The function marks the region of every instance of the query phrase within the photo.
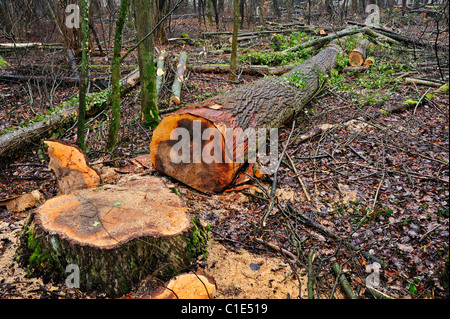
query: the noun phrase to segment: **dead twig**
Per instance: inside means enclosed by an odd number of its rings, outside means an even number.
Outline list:
[[[292,160],[288,153],[286,153],[286,156],[296,176],[298,181],[301,186],[304,193],[308,201],[311,202],[311,197],[310,197],[303,181],[298,173],[298,172],[295,165]]]

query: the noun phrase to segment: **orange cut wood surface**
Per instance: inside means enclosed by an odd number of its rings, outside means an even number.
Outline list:
[[[67,195],[61,195],[48,200],[34,211],[37,224],[49,234],[55,234],[72,243],[105,249],[112,248],[119,246],[135,238],[151,236],[155,237],[176,236],[182,234],[191,227],[191,219],[181,198],[173,193],[159,178],[151,176],[143,178],[137,178],[115,185],[105,185],[101,187],[79,190]]]
[[[53,140],[48,140],[44,142],[48,147],[48,154],[50,158],[49,167],[55,173],[57,180],[57,184],[62,194],[68,194],[80,189],[91,188],[100,185],[101,181],[101,177],[94,169],[89,166],[88,160],[81,150],[76,146],[64,142]]]
[[[174,113],[165,117],[154,131],[150,147],[150,152],[153,165],[155,169],[177,179],[195,189],[208,193],[221,191],[231,183],[243,164],[232,160],[232,158],[236,158],[236,149],[226,148],[234,143],[226,143],[226,134],[225,129],[233,126],[228,123],[229,115],[218,108],[216,104],[212,104],[213,108],[185,108],[183,113]],[[177,137],[176,129],[181,129],[188,133],[188,144],[186,161],[174,162],[171,153],[176,150],[180,152],[173,155],[181,157],[182,150],[175,146],[182,141],[182,137]],[[199,127],[201,142],[196,151],[194,135],[194,125]],[[212,155],[213,160],[209,163],[205,162],[205,149],[209,149],[208,155]],[[205,130],[215,134],[205,137]],[[221,149],[217,153],[215,146]]]
[[[216,292],[216,286],[212,277],[200,274],[189,273],[180,275],[173,278],[163,287],[158,288],[150,297],[152,299],[212,299]]]

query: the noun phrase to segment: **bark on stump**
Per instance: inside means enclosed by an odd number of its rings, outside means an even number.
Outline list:
[[[113,297],[122,295],[130,290],[132,286],[148,275],[155,275],[165,280],[170,276],[188,269],[194,257],[205,252],[208,231],[190,217],[182,200],[168,189],[162,181],[155,177],[135,178],[116,185],[106,185],[96,188],[78,190],[68,195],[63,195],[50,199],[33,211],[26,223],[21,239],[21,245],[17,252],[18,261],[28,270],[29,274],[41,276],[46,280],[63,281],[67,278],[66,267],[72,264],[79,268],[80,279],[80,288],[85,291],[96,291]]]
[[[234,161],[246,150],[238,147],[227,138],[226,129],[233,129],[237,140],[247,128],[277,128],[289,120],[297,113],[313,98],[320,88],[325,75],[335,66],[337,54],[342,51],[339,46],[333,43],[318,54],[284,75],[280,77],[267,77],[247,85],[243,85],[231,91],[222,94],[214,98],[188,106],[166,116],[154,131],[150,147],[151,156],[154,167],[159,171],[176,179],[193,188],[206,193],[220,192],[230,185],[240,171],[244,169],[245,164]],[[172,159],[175,151],[174,145],[180,142],[177,136],[172,136],[176,128],[183,128],[189,132],[190,140],[184,149],[190,151],[190,161],[175,163]],[[211,163],[205,162],[203,157],[198,161],[198,149],[202,153],[218,144],[222,151],[213,154],[215,158]],[[200,126],[201,136],[213,132],[217,133],[218,139],[194,141],[193,136]],[[211,129],[208,133],[204,131]]]

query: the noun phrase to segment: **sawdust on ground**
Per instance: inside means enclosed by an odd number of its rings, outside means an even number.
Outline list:
[[[208,266],[205,273],[211,276],[215,279],[217,287],[217,293],[215,297],[219,299],[294,299],[298,298],[300,293],[302,298],[307,298],[307,277],[305,271],[298,273],[299,277],[293,273],[289,265],[282,258],[257,255],[243,249],[236,252],[230,250],[216,241],[212,241],[209,245],[207,262]]]

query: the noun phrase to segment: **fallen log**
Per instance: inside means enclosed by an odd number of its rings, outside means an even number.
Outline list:
[[[249,66],[244,66],[237,68],[239,69],[238,73],[252,74],[275,75],[281,75],[288,72],[297,67],[296,65],[290,65],[274,67],[270,67],[263,65],[251,65]],[[230,71],[229,65],[208,64],[210,65],[188,66],[188,69],[194,72],[203,73],[229,73]]]
[[[358,67],[363,65],[365,61],[367,48],[368,48],[370,44],[368,40],[364,39],[357,43],[355,48],[348,54],[349,63],[351,66]]]
[[[167,51],[163,50],[159,54],[157,63],[156,80],[156,85],[157,95],[159,95],[161,89],[164,83],[166,71],[165,69],[165,65],[164,61],[166,56],[166,52]]]
[[[173,83],[172,90],[172,95],[170,99],[170,104],[174,103],[178,106],[181,102],[181,94],[182,86],[184,82],[184,73],[186,69],[187,59],[187,53],[185,52],[180,52],[179,62],[177,66],[177,70],[175,75],[175,79]]]
[[[398,33],[392,30],[380,27],[372,26],[368,26],[362,23],[355,22],[351,21],[347,21],[348,24],[368,28],[375,30],[379,34],[383,36],[404,44],[413,46],[417,47],[421,47],[434,46],[432,42],[426,43],[428,42],[422,42],[417,40]],[[448,46],[443,45],[439,44],[436,47],[443,50],[448,51]],[[389,43],[391,41],[385,41]]]
[[[435,82],[421,79],[411,78],[407,77],[406,79],[405,77],[405,83],[408,84],[412,84],[428,86],[435,87],[441,87],[442,85],[442,83]]]
[[[359,72],[364,71],[369,69],[369,67],[367,66],[348,66],[343,69],[342,72],[346,73],[351,72]]]
[[[336,65],[336,56],[342,50],[336,43],[332,43],[316,55],[281,77],[267,77],[249,84],[244,85],[211,99],[188,106],[166,116],[154,131],[150,147],[150,152],[153,164],[157,170],[178,180],[193,188],[206,193],[220,192],[230,185],[240,171],[244,169],[245,163],[248,159],[245,155],[248,146],[241,142],[237,145],[233,142],[245,137],[244,130],[252,136],[256,134],[256,130],[262,128],[266,129],[279,127],[290,119],[304,107],[320,90],[323,77]],[[188,138],[177,139],[184,131],[188,134]],[[233,132],[234,136],[229,136],[229,129]],[[209,133],[207,137],[202,136]]]
[[[104,185],[98,188],[77,190],[71,194],[54,197],[33,211],[26,222],[20,239],[21,243],[16,253],[20,264],[30,274],[63,283],[68,275],[65,271],[77,269],[79,276],[69,284],[76,284],[81,291],[103,293],[111,297],[121,296],[130,291],[134,284],[150,275],[165,279],[169,276],[187,270],[195,258],[204,251],[208,233],[197,221],[193,221],[187,212],[187,208],[181,198],[173,193],[159,178],[151,176],[143,178],[128,179],[115,185]]]
[[[70,77],[40,76],[9,74],[0,74],[0,81],[17,82],[30,82],[28,81],[34,82],[47,83],[51,84],[57,81],[60,85],[71,86],[75,86],[79,84],[80,77]],[[106,84],[107,81],[100,79],[91,77],[88,81],[92,84],[100,84],[100,86],[104,87],[108,86]]]
[[[62,103],[56,108],[47,114],[38,116],[28,124],[21,126],[8,128],[0,134],[0,159],[15,153],[26,146],[40,139],[49,137],[55,131],[61,128],[71,126],[76,120],[76,113],[78,109],[78,96],[77,94],[68,100]],[[110,95],[110,88],[96,93],[92,93],[87,96],[87,114],[92,115],[103,109],[109,103]],[[121,80],[121,84],[122,88],[121,92],[122,96],[138,83],[139,71],[135,70]]]
[[[352,27],[354,28],[350,28],[339,31],[335,33],[306,42],[300,44],[289,48],[281,52],[285,53],[298,50],[307,48],[313,46],[325,44],[335,39],[346,36],[352,35],[358,33],[363,32],[367,29],[365,28],[358,28]]]
[[[8,54],[9,53],[13,53],[19,51],[29,50],[33,49],[46,50],[59,50],[63,49],[63,45],[59,43],[42,43],[38,42],[36,43],[0,43],[0,53]]]
[[[367,28],[365,32],[365,33],[373,39],[377,44],[380,43],[393,45],[392,44],[400,45],[398,41],[391,38],[385,36],[369,28]]]

